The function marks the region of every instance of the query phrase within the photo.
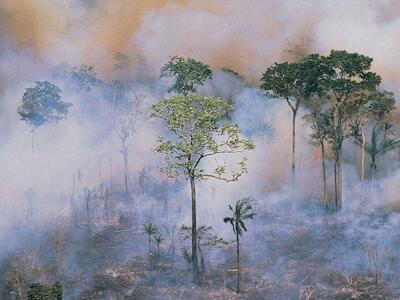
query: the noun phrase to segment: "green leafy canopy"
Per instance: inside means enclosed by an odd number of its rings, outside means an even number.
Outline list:
[[[186,58],[174,56],[168,63],[161,68],[161,73],[160,77],[175,77],[175,82],[173,86],[169,88],[169,92],[175,91],[179,94],[187,95],[190,93],[196,93],[196,85],[203,85],[206,80],[212,78],[212,71],[209,66],[203,63],[192,58]]]
[[[239,129],[237,124],[226,120],[228,113],[232,110],[232,106],[224,100],[219,98],[202,97],[194,94],[187,96],[175,96],[163,99],[151,107],[152,115],[166,122],[167,127],[172,134],[171,139],[158,135],[158,144],[154,151],[164,154],[165,165],[160,169],[170,177],[176,177],[182,174],[192,178],[201,179],[209,177],[229,181],[236,181],[246,170],[246,158],[242,157],[237,169],[233,170],[227,175],[227,167],[226,163],[218,164],[216,168],[212,172],[208,173],[201,167],[200,163],[204,158],[221,154],[239,154],[245,151],[254,149],[256,145],[250,140],[241,138]]]
[[[25,121],[33,128],[38,127],[48,122],[57,122],[66,116],[72,104],[61,101],[61,90],[55,85],[47,81],[36,81],[34,87],[27,88],[24,93],[22,99],[22,104],[18,109],[18,113],[21,117],[21,120]]]
[[[290,62],[276,63],[267,69],[262,76],[260,88],[266,91],[266,96],[273,98],[282,98],[286,100],[294,113],[296,113],[300,104],[314,94],[322,94],[323,92],[322,87],[320,83],[326,68],[321,59],[321,56],[317,54],[310,54],[302,59],[300,62],[288,63]]]

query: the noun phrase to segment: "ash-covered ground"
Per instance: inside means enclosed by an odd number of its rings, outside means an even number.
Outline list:
[[[320,200],[296,200],[285,199],[270,205],[262,205],[263,199],[258,199],[255,205],[257,215],[254,220],[248,223],[248,230],[241,242],[242,294],[235,293],[235,254],[234,235],[230,230],[214,231],[228,242],[217,247],[204,245],[204,267],[200,284],[193,284],[190,264],[183,258],[182,252],[187,244],[178,234],[180,225],[176,221],[189,207],[179,205],[178,201],[170,201],[167,211],[163,200],[153,200],[154,209],[144,218],[145,211],[135,216],[127,214],[107,223],[94,212],[90,224],[82,222],[71,223],[68,218],[61,217],[50,224],[38,224],[32,219],[30,229],[25,228],[15,229],[22,237],[1,263],[2,299],[13,299],[9,292],[31,281],[59,280],[63,283],[65,299],[395,299],[400,295],[399,252],[398,246],[400,235],[397,230],[400,220],[400,212],[388,207],[382,207],[374,211],[344,210],[338,213],[327,213]],[[147,236],[143,231],[142,224],[149,221],[157,225],[165,237],[158,256],[155,243],[151,255],[149,257]],[[121,210],[129,212],[129,205],[123,202],[118,204]]]

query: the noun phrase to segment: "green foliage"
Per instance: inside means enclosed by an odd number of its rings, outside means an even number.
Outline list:
[[[26,89],[22,98],[22,104],[18,109],[18,113],[23,121],[27,122],[28,125],[34,129],[48,122],[57,122],[66,116],[72,104],[61,101],[61,90],[55,85],[47,81],[36,81],[35,86]]]
[[[297,112],[300,104],[314,94],[320,94],[323,92],[320,81],[326,68],[323,64],[319,55],[315,54],[312,54],[305,57],[299,62],[295,62],[291,63],[287,62],[281,63],[276,63],[265,71],[261,79],[261,83],[260,88],[265,90],[268,97],[273,98],[282,98],[286,100],[293,111]]]
[[[224,223],[228,223],[228,222],[232,225],[233,231],[236,236],[236,252],[237,274],[237,283],[236,292],[239,293],[240,291],[240,245],[239,247],[240,242],[240,238],[243,234],[243,230],[247,231],[246,225],[245,225],[244,221],[249,219],[253,219],[255,215],[252,208],[251,204],[252,200],[251,198],[244,198],[236,201],[234,208],[229,204],[229,208],[232,214],[230,217],[226,217],[223,219]]]
[[[297,95],[295,89],[298,79],[300,75],[300,69],[298,63],[291,63],[286,62],[282,63],[277,63],[273,66],[268,68],[261,78],[262,85],[261,83],[260,87],[266,91],[266,95],[271,98],[282,98],[287,100],[292,110],[297,110],[299,104]]]
[[[175,77],[175,82],[173,86],[169,88],[169,92],[175,91],[179,94],[187,95],[190,93],[196,93],[196,85],[203,85],[206,80],[212,78],[212,72],[209,66],[203,63],[192,58],[186,58],[173,56],[168,63],[161,68],[161,73],[160,77]]]
[[[366,109],[369,115],[373,117],[374,119],[381,120],[386,114],[395,109],[395,101],[393,93],[383,90],[376,90],[368,96],[366,105]]]
[[[82,92],[89,92],[95,86],[99,85],[100,81],[97,77],[97,73],[95,71],[93,66],[83,64],[78,67],[73,68],[70,74],[70,81],[68,85],[69,89],[77,93]]]
[[[261,79],[262,84],[259,86],[266,91],[267,96],[274,98],[278,98],[291,99],[293,95],[291,91],[292,87],[296,85],[297,79],[299,76],[299,64],[293,63],[283,62],[285,63],[276,63],[271,67],[269,67],[263,75]]]
[[[324,141],[326,140],[329,134],[330,126],[330,120],[329,116],[326,112],[322,112],[321,106],[317,103],[309,105],[309,112],[303,117],[310,125],[312,132],[310,136],[312,144],[316,145],[320,145]]]
[[[322,57],[323,62],[328,67],[324,78],[322,82],[328,94],[332,93],[336,101],[343,102],[352,103],[352,101],[359,101],[366,100],[362,97],[358,97],[360,93],[368,91],[373,92],[380,85],[381,77],[370,71],[372,60],[372,58],[356,53],[349,53],[346,51],[331,50],[329,57]]]
[[[143,225],[143,231],[148,237],[148,242],[149,250],[148,248],[149,254],[150,256],[151,254],[151,237],[153,237],[153,238],[158,235],[159,235],[159,230],[157,226],[152,223],[148,223]],[[161,239],[161,236],[160,237]]]
[[[63,289],[59,281],[58,281],[53,285],[52,290],[52,296],[57,300],[62,300],[63,296]]]
[[[233,208],[230,204],[229,206],[229,210],[233,213],[231,217],[226,217],[223,219],[224,223],[228,223],[228,222],[232,225],[233,231],[233,232],[239,236],[242,236],[243,232],[244,231],[242,230],[247,231],[244,221],[248,219],[253,219],[253,217],[257,214],[253,213],[252,207],[250,203],[250,199],[248,198],[244,198],[237,201],[236,202],[234,207]]]
[[[393,108],[393,98],[391,94],[387,92],[377,90],[381,80],[379,76],[370,71],[372,58],[356,53],[349,53],[345,51],[332,50],[329,56],[325,57],[323,56],[313,55],[312,59],[306,58],[308,66],[312,66],[312,70],[305,73],[307,78],[305,81],[309,82],[306,86],[310,96],[304,104],[311,110],[306,119],[312,124],[313,134],[312,139],[323,137],[331,143],[333,151],[337,152],[341,151],[343,141],[347,136],[351,135],[366,115],[381,115]]]
[[[370,70],[373,59],[367,56],[356,53],[350,53],[344,50],[339,51],[337,50],[331,50],[330,55],[323,59],[328,69],[324,82],[326,88],[328,88],[334,93],[337,99],[345,100],[346,97],[358,91],[365,90],[373,90],[381,83],[381,77],[370,71]]]
[[[166,175],[173,178],[180,175],[184,175],[198,179],[211,178],[215,178],[228,181],[234,181],[247,171],[245,156],[239,163],[237,169],[233,170],[228,174],[226,163],[221,163],[216,166],[213,172],[207,173],[205,169],[201,168],[200,163],[204,158],[221,154],[239,154],[245,151],[254,149],[255,145],[251,140],[241,138],[239,129],[237,124],[226,120],[228,113],[232,110],[232,106],[222,99],[218,98],[203,97],[193,94],[186,96],[175,96],[161,100],[152,106],[152,116],[159,118],[166,122],[168,129],[173,135],[170,140],[162,136],[158,136],[158,144],[154,151],[164,154],[165,165],[161,169]]]
[[[29,287],[27,295],[28,295],[28,300],[62,300],[63,296],[63,291],[62,287],[58,281],[54,285],[50,285],[38,283],[31,284]]]
[[[356,142],[361,136],[361,131],[364,124],[370,122],[383,122],[388,113],[394,109],[395,109],[395,101],[392,93],[384,90],[375,90],[371,91],[362,91],[355,95],[355,97],[360,97],[359,106],[352,119],[350,123],[351,131],[350,135],[352,135],[355,139]]]
[[[375,164],[377,157],[382,156],[388,152],[396,149],[400,148],[400,140],[396,140],[389,137],[387,137],[387,132],[390,126],[386,124],[382,126],[383,125],[374,124],[372,128],[371,137],[370,141],[366,141],[364,148],[365,150],[370,156],[373,164]],[[356,143],[360,145],[362,142],[361,137],[358,136],[356,139]]]
[[[327,95],[330,95],[330,106],[327,112],[330,122],[330,129],[328,137],[332,145],[335,152],[341,151],[342,145],[344,138],[352,133],[352,128],[351,123],[360,113],[365,108],[371,95],[377,94],[376,90],[381,81],[380,77],[374,73],[369,71],[372,63],[372,58],[356,53],[349,53],[345,51],[340,51],[332,50],[329,56],[323,59],[328,67],[328,71],[324,79],[323,85]]]

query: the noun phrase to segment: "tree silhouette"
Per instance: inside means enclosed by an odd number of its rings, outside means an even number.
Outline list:
[[[157,234],[153,234],[153,238],[155,243],[156,243],[157,247],[157,257],[159,260],[160,254],[160,246],[165,240],[161,233],[160,235],[159,233]]]
[[[22,98],[22,104],[18,109],[18,113],[21,117],[21,120],[25,121],[31,129],[32,135],[32,151],[34,148],[34,133],[37,128],[49,122],[57,122],[66,117],[72,104],[61,101],[61,90],[55,85],[47,81],[36,81],[34,86],[26,89]]]
[[[159,230],[157,226],[152,223],[148,223],[143,225],[143,229],[144,233],[148,235],[148,241],[149,251],[149,255],[151,255],[151,237],[158,234],[159,232]]]
[[[187,95],[190,93],[196,93],[196,85],[203,85],[206,80],[212,78],[212,72],[209,66],[205,64],[190,57],[186,58],[174,56],[168,63],[161,68],[161,73],[160,77],[175,77],[175,82],[173,86],[169,88],[169,92],[173,91],[183,95]]]
[[[235,181],[246,172],[246,159],[243,155],[236,169],[231,170],[225,161],[217,164],[214,170],[206,170],[202,165],[204,159],[212,157],[217,158],[227,154],[241,155],[245,151],[254,149],[255,145],[251,140],[241,138],[238,125],[225,119],[233,107],[221,98],[202,97],[195,94],[187,96],[175,96],[161,100],[151,107],[153,116],[159,118],[165,122],[169,130],[173,135],[167,138],[158,135],[158,144],[154,151],[164,154],[164,165],[160,170],[173,179],[181,175],[190,180],[192,208],[192,261],[195,281],[197,281],[199,273],[197,251],[196,198],[196,190],[195,181],[210,178],[228,181]]]
[[[387,133],[391,127],[391,125],[387,123],[383,125],[374,124],[372,129],[371,136],[371,140],[363,143],[362,137],[357,136],[356,142],[360,145],[362,145],[367,153],[371,159],[371,184],[372,192],[374,192],[375,176],[377,168],[377,158],[387,153],[400,147],[400,140],[396,140],[391,138],[387,136]]]
[[[314,93],[318,93],[319,91],[318,78],[321,76],[323,69],[320,62],[319,55],[311,54],[310,55],[303,57],[298,61],[290,63],[289,62],[277,63],[267,69],[262,75],[260,88],[266,91],[266,95],[273,99],[283,99],[286,101],[292,112],[292,129],[291,162],[292,184],[294,190],[295,187],[295,182],[296,156],[295,152],[296,140],[296,119],[300,106]]]
[[[252,219],[256,215],[252,211],[252,207],[250,203],[250,198],[244,198],[236,202],[234,208],[229,204],[229,209],[232,214],[230,217],[226,217],[222,220],[226,223],[230,223],[232,225],[233,231],[236,236],[236,249],[237,271],[237,286],[236,290],[238,294],[240,291],[240,238],[243,234],[243,230],[247,231],[244,221],[248,219]]]

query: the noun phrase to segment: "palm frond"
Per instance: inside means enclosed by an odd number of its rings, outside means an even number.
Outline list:
[[[246,231],[247,231],[247,229],[244,222],[241,220],[240,219],[239,223],[242,228]]]
[[[231,222],[233,221],[233,218],[227,217],[226,217],[223,219],[224,223]]]
[[[164,241],[164,239],[162,235],[160,234],[156,234],[158,235],[154,235],[153,238],[155,243],[158,244],[162,244]]]
[[[242,236],[243,232],[242,229],[247,232],[247,228],[244,222],[244,220],[248,219],[252,219],[255,215],[256,214],[252,212],[252,207],[250,203],[249,202],[250,198],[244,198],[235,202],[234,210],[230,204],[229,208],[232,212],[232,216],[230,217],[226,217],[222,220],[226,223],[227,223],[229,222],[232,226],[234,233],[240,236]]]
[[[242,216],[242,220],[249,219],[253,219],[253,217],[257,214],[255,213],[249,213],[249,214]]]
[[[154,235],[158,233],[159,231],[157,226],[151,223],[148,223],[143,225],[143,229],[144,233],[151,235]]]
[[[379,155],[383,155],[388,152],[400,147],[400,140],[398,140],[388,139],[384,141],[379,150],[380,150],[378,154]]]

